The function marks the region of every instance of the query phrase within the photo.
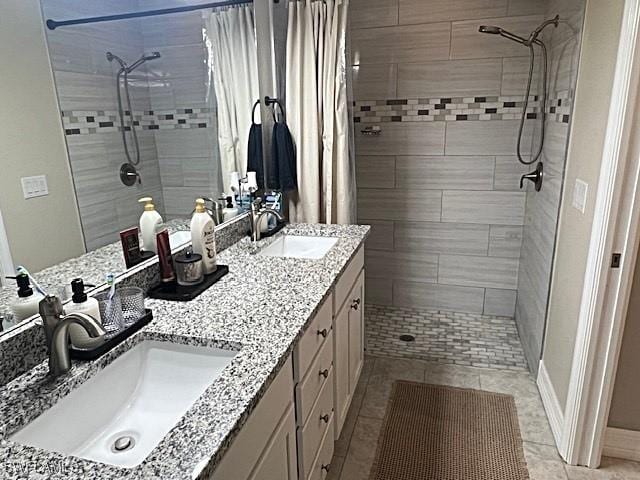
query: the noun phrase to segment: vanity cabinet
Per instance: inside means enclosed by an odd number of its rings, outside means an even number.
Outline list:
[[[334,439],[339,437],[351,403],[360,375],[364,360],[364,262],[363,249],[361,248],[350,263],[336,285],[334,296],[334,312],[333,322],[334,346],[334,398],[335,418]]]
[[[289,358],[238,434],[233,443],[210,478],[212,480],[294,480],[298,479],[296,460],[297,456],[296,431],[293,397],[293,375],[291,358]]]

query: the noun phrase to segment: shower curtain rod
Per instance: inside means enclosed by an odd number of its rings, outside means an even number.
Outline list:
[[[253,3],[253,0],[228,0],[221,2],[215,2],[197,5],[189,5],[185,6],[128,13],[91,17],[77,19],[57,21],[50,19],[46,20],[46,25],[50,30],[54,30],[59,27],[63,26],[84,24],[104,22],[161,15],[193,11],[205,9]],[[274,3],[278,3],[280,0],[274,0]]]

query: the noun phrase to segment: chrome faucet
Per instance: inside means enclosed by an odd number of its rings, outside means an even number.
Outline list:
[[[100,339],[104,339],[106,332],[102,326],[96,319],[89,315],[77,312],[72,313],[67,315],[63,315],[63,308],[60,301],[56,296],[48,295],[39,303],[39,311],[44,323],[45,333],[49,356],[49,373],[55,378],[69,371],[71,365],[69,351],[69,325],[76,324],[84,328],[91,338]]]
[[[259,241],[261,239],[260,222],[264,215],[271,214],[275,216],[280,222],[285,220],[279,211],[267,207],[261,208],[262,204],[262,199],[258,196],[251,204],[251,211],[252,241],[255,242]]]
[[[205,207],[207,214],[211,217],[214,222],[216,226],[221,224],[224,220],[223,215],[223,206],[217,201],[209,197],[201,196],[201,197],[205,202],[209,202],[211,204],[211,208]],[[195,212],[195,208],[191,213],[192,216]]]

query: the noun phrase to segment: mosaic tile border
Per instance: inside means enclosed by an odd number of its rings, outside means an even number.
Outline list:
[[[367,353],[384,356],[417,358],[434,362],[488,368],[495,368],[520,371],[527,371],[527,364],[518,334],[514,318],[447,311],[426,310],[366,304],[365,309],[365,325]],[[408,342],[400,340],[400,335],[412,335],[416,340]]]
[[[376,100],[353,101],[354,111],[354,122],[359,123],[454,121],[513,120],[520,118],[524,102],[521,96],[475,96],[471,97],[403,98]],[[545,110],[551,120],[562,123],[568,123],[570,119],[571,107],[571,96],[569,91],[557,93],[553,98],[549,98]],[[540,111],[540,102],[538,96],[530,96],[527,111],[527,119],[537,119]]]
[[[212,125],[212,108],[182,108],[181,109],[134,111],[134,126],[144,130],[207,128]],[[114,110],[77,111],[67,110],[62,112],[63,125],[66,135],[75,135],[120,132],[121,130],[118,112]],[[126,125],[124,131],[129,131],[130,127]],[[127,109],[126,115],[130,114]]]

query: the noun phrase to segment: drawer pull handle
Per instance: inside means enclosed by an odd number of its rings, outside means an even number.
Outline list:
[[[320,416],[320,420],[324,421],[326,423],[330,422],[329,421],[329,414],[325,414]]]
[[[353,300],[350,308],[356,310],[358,310],[358,308],[361,302],[361,299],[359,298],[354,300]]]
[[[321,470],[326,470],[324,471],[329,472],[330,468],[330,464],[322,464],[321,466]]]
[[[320,335],[324,338],[326,338],[328,334],[328,332],[326,328],[325,329],[319,330],[317,331],[317,335]]]
[[[325,379],[328,378],[329,371],[328,369],[324,369],[319,372],[319,375],[324,377]]]

